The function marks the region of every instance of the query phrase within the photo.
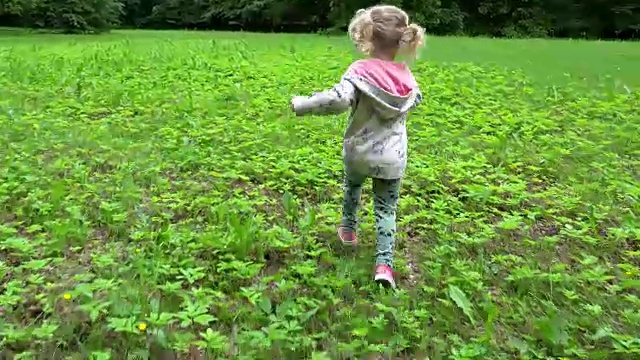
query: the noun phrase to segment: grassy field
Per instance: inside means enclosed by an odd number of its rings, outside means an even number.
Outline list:
[[[371,196],[364,194],[362,245],[356,252],[340,248],[335,235],[341,204],[341,138],[347,116],[296,118],[289,113],[290,96],[329,88],[356,56],[346,39],[307,35],[286,35],[128,31],[97,37],[38,35],[0,35],[0,348],[9,359],[373,359],[382,355],[397,359],[637,359],[640,355],[640,95],[640,43],[434,38],[413,70],[425,94],[425,102],[409,119],[410,162],[400,201],[397,258],[399,290],[390,293],[372,285],[373,247]]]

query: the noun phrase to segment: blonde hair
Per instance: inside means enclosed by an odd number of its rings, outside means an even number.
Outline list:
[[[423,28],[414,23],[409,23],[409,18],[406,12],[396,6],[386,5],[378,5],[365,9],[359,9],[349,24],[348,31],[351,39],[360,51],[369,56],[375,51],[382,52],[389,51],[398,52],[411,58],[416,59],[418,48],[424,45],[425,33]]]

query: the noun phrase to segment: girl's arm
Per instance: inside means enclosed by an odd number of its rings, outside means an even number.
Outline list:
[[[292,99],[291,104],[292,109],[298,117],[308,114],[320,115],[337,114],[344,112],[354,105],[357,91],[354,85],[349,81],[343,77],[341,81],[328,90],[318,93],[314,93],[311,97],[301,96],[296,96]]]

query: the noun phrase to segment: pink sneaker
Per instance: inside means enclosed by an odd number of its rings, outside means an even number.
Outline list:
[[[382,264],[376,266],[375,276],[373,280],[384,285],[382,286],[388,286],[395,289],[396,285],[393,274],[393,270],[389,266]]]
[[[342,227],[338,227],[338,235],[342,243],[346,245],[356,245],[357,243],[357,239],[356,232],[353,230],[349,228],[341,226]]]

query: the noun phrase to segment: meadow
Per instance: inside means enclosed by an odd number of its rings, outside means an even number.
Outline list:
[[[357,55],[345,38],[324,36],[188,32],[118,31],[101,37],[36,34],[0,34],[0,352],[3,359],[564,359],[634,359],[640,356],[640,95],[640,44],[557,40],[501,40],[433,37],[413,69],[426,99],[409,118],[409,169],[400,196],[396,261],[399,289],[390,292],[372,284],[374,234],[370,193],[363,194],[361,244],[357,251],[341,248],[334,232],[340,216],[342,172],[341,144],[347,116],[295,118],[288,107],[291,96],[330,88]]]

